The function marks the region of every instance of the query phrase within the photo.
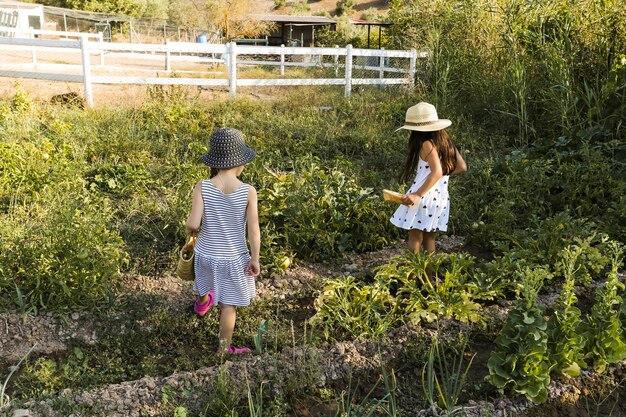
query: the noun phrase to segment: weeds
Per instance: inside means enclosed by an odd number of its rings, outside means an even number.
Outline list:
[[[6,389],[9,382],[14,373],[18,370],[23,361],[26,359],[36,346],[36,342],[18,362],[15,366],[12,366],[10,371],[8,375],[5,379],[4,382],[0,388],[0,412],[4,408],[8,406],[10,402],[10,398],[6,393]]]

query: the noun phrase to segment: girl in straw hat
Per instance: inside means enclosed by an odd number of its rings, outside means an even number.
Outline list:
[[[237,348],[230,345],[236,321],[236,308],[240,306],[248,306],[256,294],[254,277],[259,274],[260,234],[257,207],[257,192],[251,185],[243,183],[238,179],[246,164],[255,157],[255,152],[246,145],[241,131],[229,128],[216,129],[210,138],[209,152],[203,155],[200,160],[211,169],[211,178],[199,181],[195,186],[191,213],[186,223],[186,233],[190,235],[199,232],[195,248],[194,268],[195,272],[194,289],[200,294],[193,307],[196,314],[202,316],[215,304],[220,305],[219,340],[221,353],[241,353],[250,351],[250,348]],[[250,255],[246,241],[246,224],[250,249]]]
[[[423,247],[427,252],[435,252],[435,232],[440,231],[447,231],[450,202],[448,191],[449,175],[461,173],[467,170],[466,164],[457,148],[450,139],[445,129],[452,124],[451,120],[439,119],[435,107],[429,103],[421,102],[407,110],[405,124],[400,128],[411,131],[405,162],[401,174],[401,181],[409,181],[415,172],[415,177],[409,189],[402,199],[402,203],[390,219],[391,223],[400,228],[408,230],[408,248],[416,253]]]

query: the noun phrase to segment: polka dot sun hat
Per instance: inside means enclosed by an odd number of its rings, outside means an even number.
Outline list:
[[[211,136],[209,140],[209,151],[200,158],[201,162],[210,167],[219,169],[223,169],[235,167],[243,165],[249,162],[256,156],[256,152],[247,146],[242,132],[236,129],[230,128],[218,128]]]

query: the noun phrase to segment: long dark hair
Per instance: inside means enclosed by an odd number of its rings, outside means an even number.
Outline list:
[[[422,145],[426,141],[431,141],[438,153],[442,168],[443,175],[448,175],[456,169],[456,147],[449,137],[445,129],[437,131],[431,132],[411,131],[408,143],[406,157],[400,176],[400,181],[405,182],[413,178],[418,164]]]

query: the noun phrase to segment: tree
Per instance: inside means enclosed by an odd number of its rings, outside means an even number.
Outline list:
[[[217,27],[226,41],[238,38],[246,38],[257,37],[271,29],[271,23],[255,20],[249,16],[255,0],[170,0],[169,15],[171,20],[184,27],[206,27],[211,25]]]
[[[336,8],[338,15],[346,15],[350,13],[357,2],[356,0],[338,0],[336,6]]]

